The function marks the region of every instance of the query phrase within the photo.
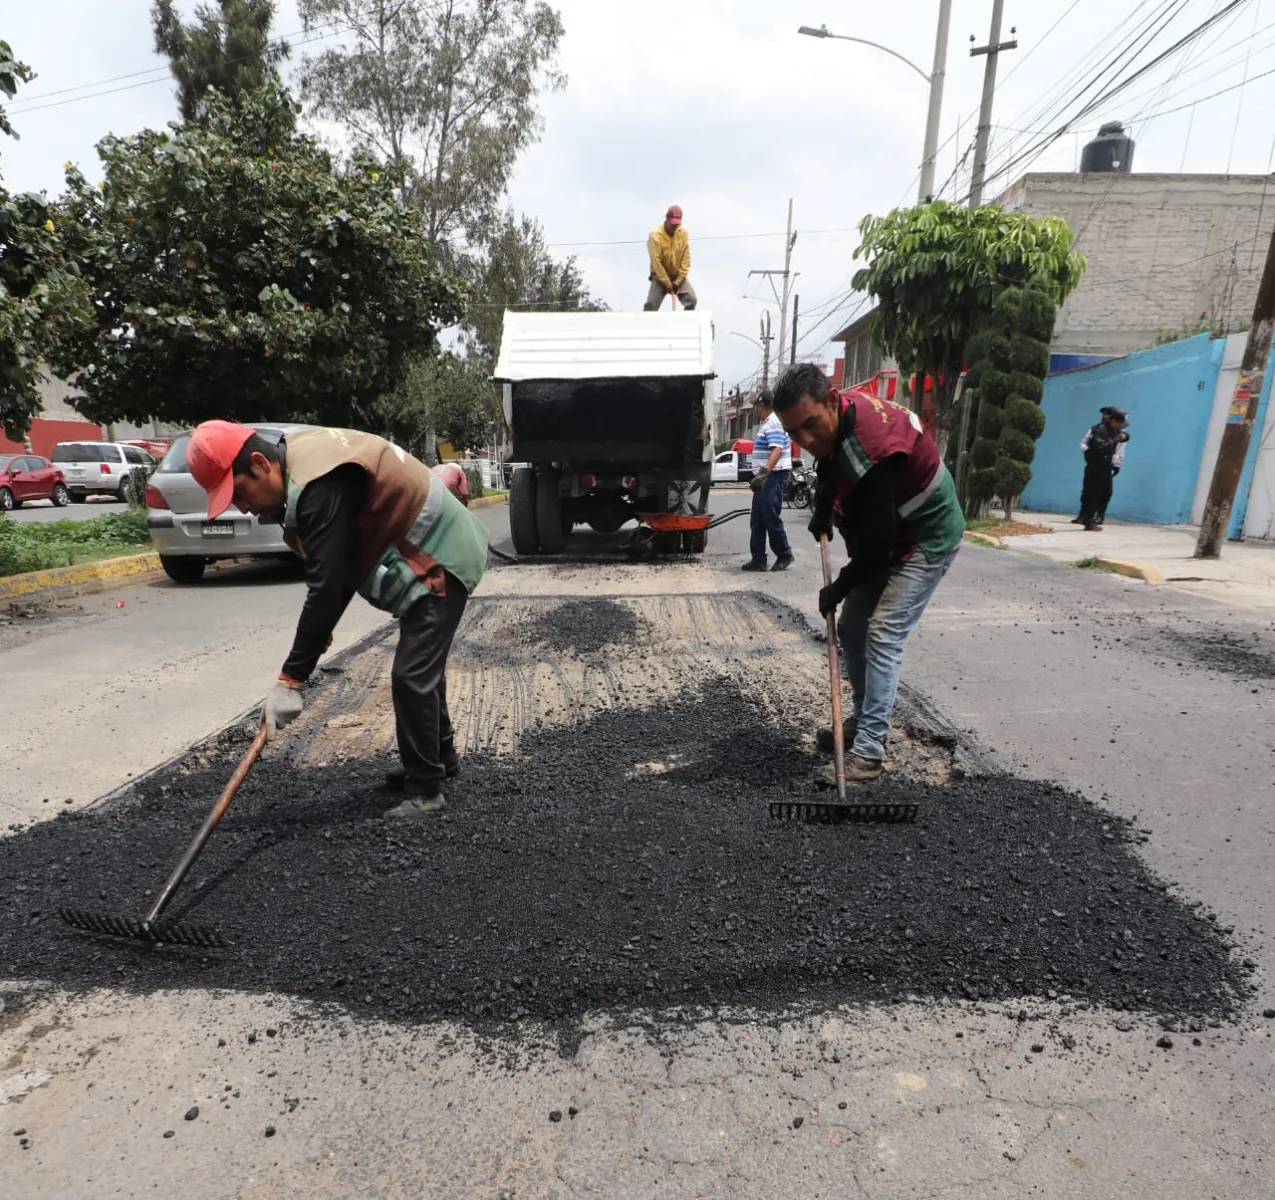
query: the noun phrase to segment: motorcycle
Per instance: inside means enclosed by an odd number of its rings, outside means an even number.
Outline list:
[[[810,507],[813,500],[816,483],[814,473],[808,470],[803,463],[794,462],[786,490],[785,500],[792,508],[803,509]]]

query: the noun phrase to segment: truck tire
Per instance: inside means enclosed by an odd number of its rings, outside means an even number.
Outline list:
[[[559,491],[559,472],[553,468],[546,467],[542,469],[536,485],[535,511],[541,551],[546,554],[559,554],[565,551],[566,545],[562,498]]]
[[[514,470],[510,485],[510,522],[512,542],[516,553],[521,556],[533,555],[539,551],[539,538],[537,530],[537,483],[534,468],[521,465]]]
[[[682,548],[684,552],[692,554],[703,554],[706,547],[707,530],[693,530],[682,533]]]

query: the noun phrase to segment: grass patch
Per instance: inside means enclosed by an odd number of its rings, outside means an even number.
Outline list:
[[[150,540],[144,511],[131,511],[126,513],[113,513],[83,521],[63,520],[45,523],[21,523],[6,517],[0,519],[0,577],[143,552],[149,548]]]
[[[1114,574],[1115,570],[1095,557],[1087,557],[1077,560],[1067,561],[1063,565],[1092,572]]]
[[[996,537],[1022,536],[1052,532],[1050,527],[1013,520],[1009,521],[993,518],[983,518],[979,519],[967,519],[965,524],[966,532],[976,532]]]

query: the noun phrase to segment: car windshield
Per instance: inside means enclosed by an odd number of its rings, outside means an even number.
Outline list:
[[[54,462],[77,463],[106,461],[101,445],[93,443],[61,443],[54,448],[51,457]]]
[[[186,449],[190,439],[190,434],[182,434],[175,438],[156,469],[156,474],[168,474],[187,472]]]

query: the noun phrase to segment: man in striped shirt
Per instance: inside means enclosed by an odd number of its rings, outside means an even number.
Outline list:
[[[751,483],[753,494],[751,517],[751,558],[741,569],[745,571],[767,571],[766,543],[768,539],[775,558],[772,571],[788,570],[794,560],[782,518],[782,507],[792,470],[791,441],[773,407],[773,399],[770,391],[761,391],[756,402],[756,410],[761,423],[754,440],[751,463],[754,474]]]

